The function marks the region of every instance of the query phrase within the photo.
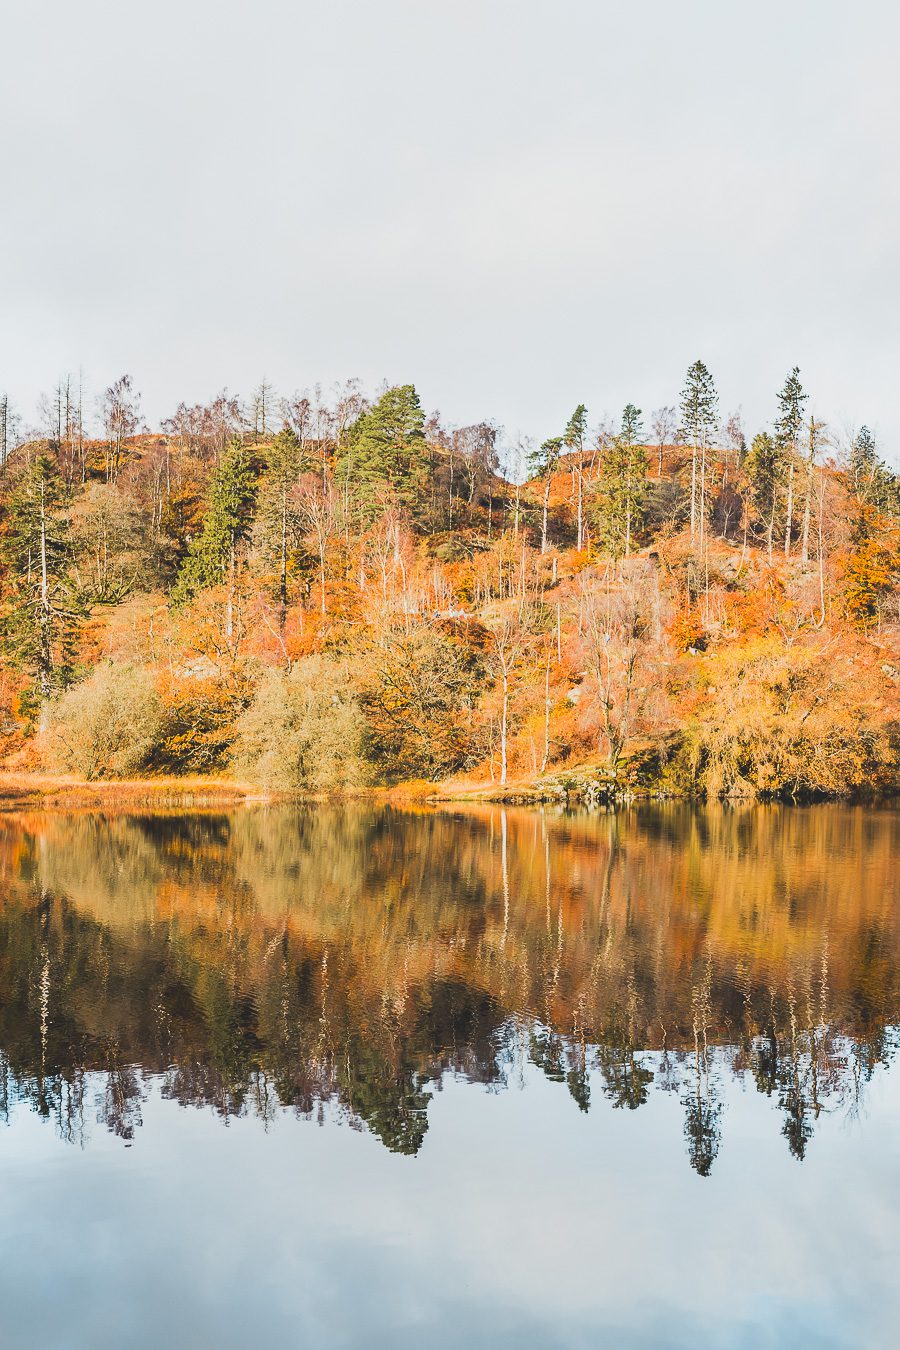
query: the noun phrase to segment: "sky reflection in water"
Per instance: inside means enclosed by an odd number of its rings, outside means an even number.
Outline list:
[[[892,1287],[900,1234],[900,1095],[890,1066],[898,1041],[897,813],[829,808],[690,812],[675,807],[586,818],[494,810],[448,813],[272,808],[223,815],[117,816],[33,814],[0,819],[0,1046],[6,1128],[0,1128],[0,1281],[4,1346],[271,1344],[493,1346],[891,1346],[900,1302]]]

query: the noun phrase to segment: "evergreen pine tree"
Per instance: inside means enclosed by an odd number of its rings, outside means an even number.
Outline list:
[[[70,556],[64,486],[55,459],[44,453],[33,456],[9,496],[2,546],[2,560],[7,572],[7,594],[2,616],[3,633],[9,653],[34,676],[43,714],[54,691],[64,686],[70,679],[75,635],[80,613],[67,573]]]
[[[281,607],[281,620],[283,624],[287,603],[287,583],[289,559],[292,549],[292,539],[297,527],[297,513],[292,501],[292,493],[302,473],[314,467],[312,457],[302,446],[294,430],[286,426],[275,437],[265,453],[266,470],[260,487],[257,518],[263,552],[278,568],[278,594]]]
[[[848,469],[850,481],[854,492],[861,502],[871,505],[891,515],[900,514],[900,479],[884,462],[878,454],[876,442],[868,427],[864,425],[856,436],[851,450]]]
[[[389,389],[344,432],[334,468],[336,483],[348,502],[353,500],[364,515],[372,514],[380,503],[389,500],[413,511],[427,488],[428,453],[424,429],[426,420],[414,385],[405,385]]]
[[[765,529],[769,556],[772,556],[775,525],[782,488],[785,476],[785,460],[775,439],[768,433],[762,432],[755,437],[742,466],[747,483],[750,500],[757,523]]]
[[[584,539],[584,494],[583,490],[584,474],[584,446],[587,433],[587,411],[584,404],[579,404],[569,420],[563,436],[563,441],[568,450],[575,456],[575,470],[577,482],[576,523],[577,547],[581,552]]]
[[[227,584],[225,635],[230,638],[233,632],[233,615],[238,545],[248,536],[252,523],[257,491],[257,465],[240,439],[236,438],[222,457],[213,475],[202,533],[193,541],[181,568],[172,593],[173,603],[180,606],[206,587]]]
[[[553,437],[547,439],[528,456],[528,470],[535,477],[543,478],[544,485],[542,515],[541,552],[547,552],[548,536],[548,523],[549,501],[552,477],[559,463],[563,442],[563,437]]]
[[[647,453],[642,443],[643,431],[640,409],[629,403],[623,412],[620,433],[615,436],[599,464],[597,483],[598,487],[595,507],[598,537],[614,557],[629,556],[634,536],[643,522],[647,491]]]
[[[858,493],[864,493],[874,476],[878,461],[875,440],[867,426],[863,425],[855,438],[851,451],[849,466],[854,489]]]
[[[799,367],[794,367],[788,376],[779,395],[779,414],[775,424],[776,442],[785,461],[786,469],[786,495],[784,557],[790,556],[793,519],[794,478],[799,454],[798,448],[800,435],[804,420],[804,406],[808,398],[799,379]]]
[[[712,443],[718,423],[718,396],[712,376],[703,362],[697,359],[689,368],[681,396],[682,438],[691,448],[691,498],[690,527],[692,540],[699,534],[702,549],[705,530],[706,500],[706,471],[708,451]]]

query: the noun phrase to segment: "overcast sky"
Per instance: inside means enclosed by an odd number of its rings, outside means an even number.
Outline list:
[[[890,0],[758,0],[750,6],[719,0],[318,0],[158,0],[145,4],[92,0],[36,0],[4,7],[1,106],[3,180],[0,226],[0,386],[25,413],[62,373],[82,367],[92,392],[130,370],[153,422],[182,401],[208,400],[223,386],[247,394],[264,373],[281,392],[358,375],[367,384],[415,381],[426,406],[458,424],[488,417],[536,438],[558,432],[579,400],[595,421],[632,399],[646,411],[676,401],[686,366],[699,355],[713,370],[726,414],[740,405],[750,432],[771,418],[775,393],[795,362],[818,414],[837,427],[868,421],[891,459],[900,440],[900,79],[900,9]]]

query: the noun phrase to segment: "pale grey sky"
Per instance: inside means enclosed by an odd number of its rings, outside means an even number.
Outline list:
[[[346,378],[416,382],[425,404],[458,424],[487,416],[539,438],[559,430],[579,400],[595,420],[633,400],[646,410],[676,401],[686,366],[700,355],[718,380],[724,413],[741,405],[750,431],[769,418],[785,372],[798,363],[816,411],[837,427],[868,421],[892,460],[899,440],[900,9],[888,0],[759,0],[752,5],[726,0],[453,0],[255,0],[158,0],[142,5],[95,0],[4,5],[0,124],[4,187],[0,212],[0,386],[24,412],[64,371],[82,368],[92,391],[130,370],[154,422],[181,400],[209,399],[224,385],[246,394],[264,373],[282,391]]]

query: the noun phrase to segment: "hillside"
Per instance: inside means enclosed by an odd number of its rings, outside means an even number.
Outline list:
[[[67,421],[48,439],[27,441],[10,450],[0,476],[0,750],[7,773],[55,775],[63,783],[129,778],[228,778],[268,791],[343,792],[410,783],[443,784],[446,791],[581,792],[595,798],[627,792],[801,798],[896,791],[900,758],[900,486],[863,429],[843,458],[829,446],[822,424],[801,417],[805,395],[787,381],[773,431],[745,440],[686,414],[678,441],[672,425],[649,446],[638,409],[628,406],[618,430],[589,434],[584,409],[528,458],[528,481],[518,485],[500,474],[496,431],[489,423],[454,431],[426,418],[411,385],[318,408],[296,399],[248,421],[231,400],[177,412],[158,433],[139,434],[126,417],[108,422],[104,438],[88,439]]]

